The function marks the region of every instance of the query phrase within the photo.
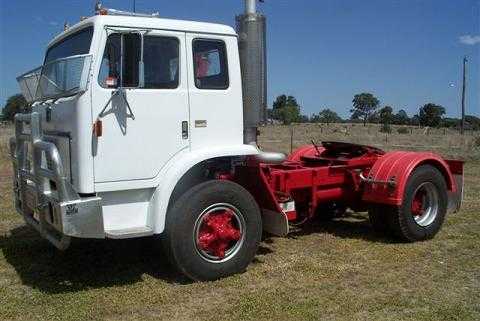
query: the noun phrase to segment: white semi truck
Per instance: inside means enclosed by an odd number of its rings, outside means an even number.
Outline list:
[[[456,209],[460,206],[462,162],[444,160],[435,154],[402,152],[392,155],[372,147],[328,142],[320,146],[312,145],[301,148],[286,159],[282,154],[261,152],[256,145],[257,126],[266,105],[265,17],[256,12],[254,0],[247,0],[245,13],[237,17],[237,32],[229,26],[198,22],[163,19],[155,15],[144,15],[107,9],[97,4],[96,14],[68,28],[49,43],[43,66],[17,77],[23,93],[32,106],[32,112],[15,116],[15,136],[11,140],[11,153],[14,169],[15,206],[27,221],[59,249],[67,249],[71,238],[128,238],[158,235],[171,261],[183,273],[195,280],[210,280],[243,271],[255,255],[263,230],[278,235],[287,235],[290,222],[304,223],[323,212],[349,208],[369,210],[374,227],[410,242],[430,238],[439,230],[447,209]]]

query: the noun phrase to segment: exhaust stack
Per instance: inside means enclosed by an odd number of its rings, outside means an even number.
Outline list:
[[[243,109],[244,131],[244,143],[248,144],[253,142],[257,143],[257,128],[260,122],[266,120],[267,95],[266,84],[267,80],[266,75],[266,17],[256,11],[256,0],[245,0],[245,10],[244,14],[236,16],[236,20],[237,32],[239,36],[239,49],[242,74],[243,92]]]

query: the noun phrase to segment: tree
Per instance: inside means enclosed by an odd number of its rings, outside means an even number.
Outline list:
[[[277,97],[273,104],[273,110],[279,109],[289,105],[299,106],[297,102],[295,97],[288,95],[290,96],[283,95],[281,95]]]
[[[461,119],[455,118],[444,117],[441,122],[441,126],[443,127],[452,128],[460,128],[461,124]]]
[[[296,122],[300,120],[300,108],[294,96],[279,95],[276,99],[273,104],[273,108],[272,112],[273,114],[273,118],[281,121],[287,125],[293,122]]]
[[[276,114],[277,116],[276,118],[280,120],[286,125],[288,125],[299,120],[300,116],[300,111],[298,106],[290,105],[285,106],[285,107],[278,109]]]
[[[393,108],[389,106],[385,106],[379,111],[378,115],[379,119],[382,124],[382,126],[380,129],[381,132],[387,133],[391,133],[391,127],[390,125],[393,120]]]
[[[420,123],[422,126],[426,126],[435,127],[440,125],[442,118],[442,117],[445,113],[445,108],[442,106],[431,103],[428,103],[419,109],[419,119]]]
[[[297,120],[297,122],[302,123],[308,123],[310,120],[308,116],[306,115],[300,115]]]
[[[411,123],[412,125],[419,126],[420,124],[420,119],[418,115],[414,115],[411,119]]]
[[[312,116],[312,122],[318,122],[330,124],[329,123],[341,122],[342,118],[335,112],[330,109],[326,108],[328,109],[323,109],[317,114],[319,115],[315,114]]]
[[[384,124],[391,124],[393,120],[393,111],[392,107],[388,106],[385,106],[380,110],[379,115],[380,122]]]
[[[266,110],[267,116],[267,120],[273,119],[274,117],[273,109],[267,108],[267,112]]]
[[[25,111],[27,107],[27,103],[24,97],[20,94],[15,94],[17,95],[10,96],[7,101],[3,109],[3,118],[6,120],[12,121],[14,120],[14,116],[16,113],[20,113]]]
[[[470,128],[473,130],[480,130],[480,118],[472,115],[466,115],[465,118],[466,123],[468,124],[468,128]]]
[[[352,99],[353,107],[351,110],[352,115],[351,118],[354,119],[363,119],[364,127],[372,114],[374,114],[380,103],[378,99],[370,93],[362,93],[354,96],[353,101]]]
[[[399,110],[397,114],[395,114],[393,119],[393,123],[399,125],[407,125],[410,123],[410,119],[408,115],[405,110],[401,109],[402,110]]]
[[[285,106],[286,104],[287,96],[285,95],[279,95],[281,96],[277,96],[275,101],[273,103],[273,108],[271,109],[275,110],[279,109]]]

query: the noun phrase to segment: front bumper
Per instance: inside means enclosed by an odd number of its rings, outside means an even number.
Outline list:
[[[81,197],[73,188],[68,178],[59,152],[51,137],[43,134],[41,126],[41,115],[36,112],[29,114],[16,114],[15,119],[15,137],[10,138],[10,152],[14,171],[13,184],[15,199],[15,206],[18,212],[24,217],[25,221],[39,231],[41,235],[59,249],[66,249],[70,243],[70,237],[93,238],[105,238],[101,198],[96,196],[88,197]]]

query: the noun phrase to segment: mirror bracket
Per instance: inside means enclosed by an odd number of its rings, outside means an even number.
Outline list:
[[[99,114],[98,113],[97,119],[101,119],[105,116],[105,112],[107,108],[113,99],[114,97],[119,95],[123,100],[127,107],[128,111],[126,117],[135,120],[135,116],[131,108],[127,98],[126,95],[126,91],[124,87],[120,87],[113,91],[111,96]]]

